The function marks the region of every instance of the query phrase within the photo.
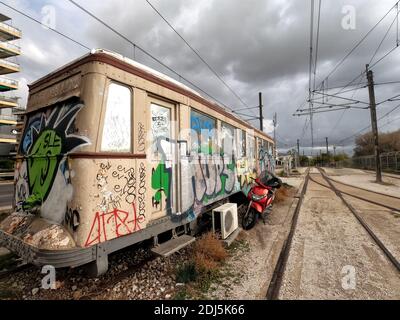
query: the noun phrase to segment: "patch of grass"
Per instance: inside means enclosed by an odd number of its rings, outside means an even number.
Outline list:
[[[183,300],[190,299],[191,297],[188,292],[186,288],[182,288],[182,289],[178,291],[175,295],[173,299],[176,300]]]
[[[213,283],[219,278],[219,274],[218,270],[211,270],[205,271],[207,270],[202,270],[204,271],[199,274],[201,275],[197,281],[197,285],[200,290],[204,293],[208,291],[212,283]]]
[[[189,286],[194,292],[199,291],[201,297],[203,293],[207,292],[212,284],[220,280],[220,269],[228,255],[227,251],[220,240],[212,233],[210,232],[201,237],[194,245],[192,259],[184,265],[179,266],[176,270],[176,281],[190,284]],[[175,295],[178,300],[180,298],[185,299],[196,294],[188,294],[187,289],[181,290]]]
[[[228,249],[229,253],[233,253],[237,251],[241,251],[248,252],[250,249],[250,245],[248,241],[244,239],[238,239],[234,241]]]
[[[192,261],[188,263],[180,266],[179,266],[176,271],[176,281],[180,283],[187,283],[193,281],[197,279],[198,274],[195,263]]]

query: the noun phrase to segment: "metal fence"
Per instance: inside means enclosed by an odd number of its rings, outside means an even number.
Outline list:
[[[369,155],[367,156],[355,157],[347,160],[338,162],[336,167],[350,167],[354,168],[371,170],[375,170],[375,155]],[[393,172],[400,173],[400,152],[390,152],[388,153],[384,153],[380,155],[381,163],[382,170],[388,172]]]

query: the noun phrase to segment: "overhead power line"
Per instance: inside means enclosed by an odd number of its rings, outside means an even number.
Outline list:
[[[383,37],[377,48],[370,59],[369,64],[371,64],[374,58],[379,51],[379,50],[390,31],[395,21],[398,22],[398,18],[399,12],[400,11],[396,10],[397,12],[394,19],[393,20]],[[360,80],[357,86],[357,87],[353,93],[351,98],[355,98],[354,97],[356,93],[359,89],[367,87],[367,85],[364,85],[360,87],[360,85],[363,79],[364,72],[360,75],[362,76],[358,76],[354,79],[356,79],[360,77]],[[347,111],[347,109],[342,112],[336,123],[332,128],[330,132],[330,134],[335,130],[343,118],[344,116]],[[341,90],[337,92],[337,94],[342,93],[349,92],[347,91],[351,91],[354,89],[344,90],[346,86],[341,89]],[[396,48],[398,45],[398,40],[396,40]],[[398,2],[395,7],[398,8]],[[355,80],[353,80],[348,84],[350,84]],[[397,25],[397,31],[395,32],[398,32],[398,27]]]
[[[397,27],[396,34],[398,34],[398,18],[399,12],[398,8],[399,2],[398,0],[395,5],[388,11],[386,13],[374,26],[356,45],[335,67],[333,71],[321,82],[320,91],[322,88],[322,92],[318,91],[314,88],[314,92],[322,96],[317,98],[312,102],[317,103],[317,99],[322,99],[322,103],[319,104],[324,104],[324,98],[329,96],[334,97],[341,99],[343,98],[349,101],[358,101],[367,105],[368,103],[353,99],[356,92],[361,88],[365,87],[364,85],[360,87],[364,75],[366,71],[365,70],[339,90],[339,91],[332,95],[328,95],[325,91],[325,82],[332,73],[338,68],[340,64],[344,62],[347,58],[364,40],[376,27],[393,9],[395,7],[397,8],[395,17],[391,22],[388,28],[380,42],[370,58],[370,63],[372,62],[378,53],[382,45],[387,37],[395,22],[397,23]],[[343,109],[343,112],[331,131],[336,128],[339,123],[348,109],[353,108],[355,106],[339,107],[336,105],[332,105],[326,104],[326,106],[319,107],[313,109],[323,109],[316,111],[310,111],[310,117],[312,117],[312,114],[325,112],[336,111]],[[396,44],[394,48],[392,48],[380,58],[371,65],[370,68],[375,66],[384,59],[390,54],[399,46],[398,35],[396,37]],[[351,100],[343,97],[338,97],[337,94],[347,92],[354,91]],[[348,86],[352,85],[358,78],[361,78],[355,89],[343,90]],[[379,104],[388,101],[396,101],[399,95],[395,96],[380,102]],[[301,112],[306,110],[297,109]],[[308,115],[305,113],[301,113],[301,115]],[[365,130],[364,127],[361,131]],[[299,115],[298,113],[293,115]],[[313,71],[316,73],[316,70]]]
[[[368,64],[371,65],[372,62],[382,45],[384,41],[389,33],[392,27],[396,21],[398,17],[399,12],[398,11],[395,17],[384,35],[384,36],[376,49],[370,60]]]
[[[343,89],[343,85],[339,86],[338,86],[327,88],[328,87],[323,87],[317,90],[316,88],[314,91],[315,93],[319,93],[323,94],[325,90],[326,91],[327,91],[335,89]],[[361,85],[361,83],[358,84],[350,85],[347,86],[357,86]],[[357,90],[359,88],[354,88],[350,90],[347,91]],[[347,92],[345,91],[341,91],[341,93]],[[365,83],[362,85],[367,85],[367,83]],[[322,90],[324,91],[321,91]]]
[[[248,108],[250,108],[244,101],[224,80],[217,72],[199,53],[174,27],[149,0],[145,0],[148,4],[165,22],[174,32],[191,50],[207,67],[223,84],[242,104]]]
[[[159,59],[152,54],[135,43],[126,36],[111,26],[103,20],[87,9],[83,7],[77,3],[73,0],[67,0],[81,10],[97,21],[105,27],[123,39],[134,47],[138,49],[146,55],[158,63],[177,76],[181,79],[185,80],[189,84],[215,101],[229,110],[232,111],[232,109],[218,99],[213,96],[180,74],[171,67],[167,65]]]
[[[324,87],[325,83],[327,83],[328,79],[338,68],[361,44],[372,32],[387,16],[398,4],[400,1],[397,1],[395,5],[393,5],[375,25],[365,34],[347,54],[339,61],[331,71],[320,83],[317,87],[322,88]],[[361,77],[365,74],[365,70],[358,75],[348,83],[342,87],[343,88],[334,94],[340,93],[346,88],[351,85]],[[370,64],[370,69],[371,69],[384,59],[396,49],[398,45],[398,41],[395,47],[390,50],[383,56],[371,65]],[[377,51],[375,51],[372,57],[371,62],[377,53]],[[397,21],[396,17],[398,17],[399,12],[398,10],[394,21]],[[385,35],[383,40],[386,38],[388,31]],[[393,23],[393,21],[389,29],[389,31]],[[377,47],[380,48],[381,44]]]
[[[51,26],[45,25],[42,22],[35,18],[2,1],[0,1],[1,4],[13,11],[38,24],[45,27],[49,30],[64,38],[85,49],[91,51],[90,47],[64,33],[53,28]],[[195,88],[203,93],[221,105],[230,110],[233,110],[228,107],[223,103],[184,77],[166,65],[161,61],[150,54],[146,51],[135,44],[135,48],[136,47],[151,58],[172,72],[180,78],[184,80]],[[128,40],[129,43],[133,44],[129,39]],[[72,0],[69,1],[73,2]]]
[[[347,140],[356,136],[361,133],[367,129],[368,129],[372,126],[368,125],[355,133],[343,139],[339,140],[339,143],[343,142]],[[399,104],[393,108],[382,116],[378,118],[378,122],[379,121],[386,117],[393,112],[399,108],[400,108],[400,104]]]
[[[316,74],[318,58],[319,41],[320,25],[321,7],[321,1],[323,0],[319,0],[318,11],[317,27],[316,44],[315,56],[314,69],[314,76],[313,87],[313,91],[315,91],[316,79]]]
[[[313,65],[312,67],[313,61],[313,38],[314,30],[313,32],[314,22],[314,0],[311,0],[310,24],[310,33],[309,38],[310,36],[309,59],[309,77],[308,98],[309,108],[310,124],[311,142],[313,146],[313,142],[314,138],[313,129],[313,114],[312,109],[313,111],[312,96],[311,86],[312,82],[312,71]]]
[[[396,6],[400,1],[397,1],[395,5],[392,6],[376,24],[359,40],[356,44],[335,66],[321,82],[328,79],[338,68],[361,44],[372,32],[386,17]]]
[[[17,9],[7,4],[2,1],[0,1],[0,3],[17,13],[29,19],[34,22],[46,27],[48,29],[76,44],[90,51],[92,49],[80,42],[57,30],[51,27],[52,26],[45,25],[40,21]]]

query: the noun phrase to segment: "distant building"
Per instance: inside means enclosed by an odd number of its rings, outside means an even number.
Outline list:
[[[20,66],[15,60],[21,53],[20,47],[15,44],[15,40],[21,39],[22,34],[20,30],[12,26],[12,22],[10,18],[0,13],[0,156],[7,156],[15,153],[18,140],[18,133],[21,129],[22,125],[22,110],[19,104],[19,98],[14,95],[13,92],[18,89],[18,81],[9,78],[3,75],[15,73],[20,71]]]

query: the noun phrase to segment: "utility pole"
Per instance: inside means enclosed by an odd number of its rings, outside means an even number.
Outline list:
[[[326,151],[328,158],[329,156],[329,152],[328,141],[328,137],[326,137]]]
[[[333,145],[333,158],[335,169],[336,167],[336,159],[335,161],[336,153],[336,145]]]
[[[276,158],[276,134],[277,118],[277,113],[275,112],[273,116],[273,120],[274,132],[274,152]]]
[[[260,130],[263,131],[264,131],[263,124],[263,107],[262,96],[262,92],[259,92],[259,114],[260,126]]]
[[[328,137],[326,137],[326,152],[327,158],[326,156],[327,162],[327,166],[329,166],[329,152],[328,141]]]
[[[312,78],[313,56],[313,37],[314,33],[313,29],[314,25],[314,0],[311,0],[311,5],[310,26],[310,39],[309,66],[309,91],[308,98],[310,115],[310,119],[311,141],[311,155],[313,155],[314,144],[313,125],[313,104],[312,100],[313,96],[312,91]]]
[[[374,138],[375,163],[376,167],[376,182],[378,183],[382,182],[381,166],[380,157],[379,147],[378,132],[376,112],[376,106],[374,90],[373,74],[372,70],[369,70],[369,66],[370,65],[366,64],[366,71],[368,83],[370,105],[371,123],[372,131]]]
[[[299,143],[299,139],[297,139],[297,161],[299,167],[300,165],[300,152]]]

